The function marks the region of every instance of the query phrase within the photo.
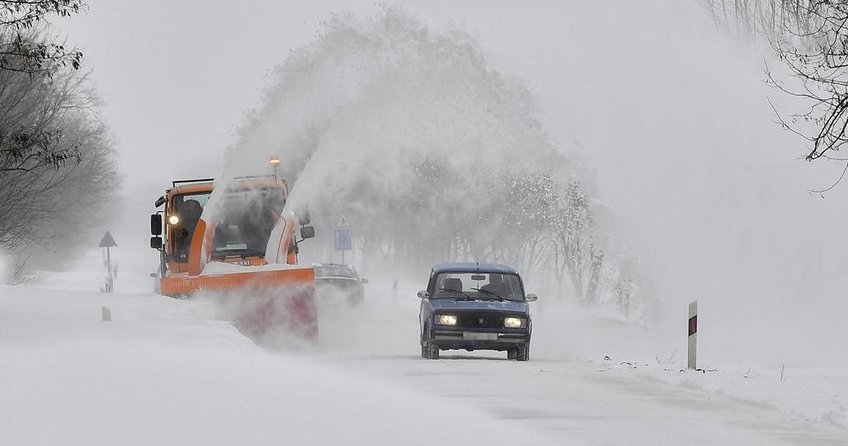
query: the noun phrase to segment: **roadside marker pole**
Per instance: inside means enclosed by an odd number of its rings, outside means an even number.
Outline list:
[[[688,334],[688,369],[697,369],[696,364],[697,336],[697,301],[693,301],[689,305]]]

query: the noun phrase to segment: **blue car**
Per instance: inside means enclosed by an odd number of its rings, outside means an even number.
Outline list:
[[[421,357],[428,359],[438,359],[440,351],[449,349],[506,351],[508,359],[523,361],[529,360],[532,323],[528,302],[537,301],[537,295],[525,294],[522,279],[516,269],[506,265],[475,263],[444,263],[433,266],[427,289],[417,292],[421,300],[420,313],[420,333]]]

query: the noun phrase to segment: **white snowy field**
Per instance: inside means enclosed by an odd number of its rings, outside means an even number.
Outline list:
[[[404,285],[394,297],[377,277],[369,286],[366,304],[359,308],[321,307],[321,346],[313,351],[270,351],[255,345],[225,321],[216,319],[216,309],[208,302],[169,299],[149,293],[149,278],[121,273],[113,296],[100,293],[97,273],[45,274],[39,281],[26,286],[0,287],[0,379],[4,389],[0,404],[0,445],[207,444],[467,444],[617,444],[640,445],[689,444],[718,445],[847,444],[848,436],[848,369],[837,367],[784,367],[777,366],[715,365],[705,373],[682,371],[683,351],[669,358],[669,346],[681,344],[600,312],[545,305],[537,308],[532,356],[529,363],[510,361],[496,352],[443,352],[443,359],[431,361],[418,358],[416,284]],[[113,312],[110,323],[100,320],[104,304]]]

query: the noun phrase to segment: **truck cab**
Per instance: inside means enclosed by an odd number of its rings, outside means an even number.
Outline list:
[[[194,292],[198,283],[186,279],[201,274],[206,264],[215,263],[243,266],[258,266],[274,263],[297,264],[298,242],[294,229],[296,223],[301,225],[301,240],[314,236],[314,229],[309,224],[308,214],[301,215],[300,221],[294,222],[294,215],[285,215],[283,211],[288,197],[287,182],[271,177],[244,177],[230,182],[214,210],[209,206],[215,186],[214,179],[202,179],[173,181],[171,186],[154,204],[163,209],[151,215],[151,247],[160,253],[158,291],[167,295],[180,295]],[[282,233],[272,240],[271,235],[277,227]],[[270,252],[273,258],[266,258]]]

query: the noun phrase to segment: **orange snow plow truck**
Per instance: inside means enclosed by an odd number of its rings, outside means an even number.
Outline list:
[[[314,298],[314,271],[312,267],[297,266],[298,244],[315,235],[307,212],[296,218],[293,212],[284,211],[288,193],[287,183],[274,177],[245,177],[234,179],[217,191],[214,179],[176,180],[155,203],[156,208],[165,207],[151,215],[151,247],[159,252],[159,268],[155,275],[157,292],[170,297],[184,297],[196,294],[204,298],[220,299],[226,314],[241,331],[256,340],[260,340],[270,333],[316,342],[318,334],[316,308]]]

